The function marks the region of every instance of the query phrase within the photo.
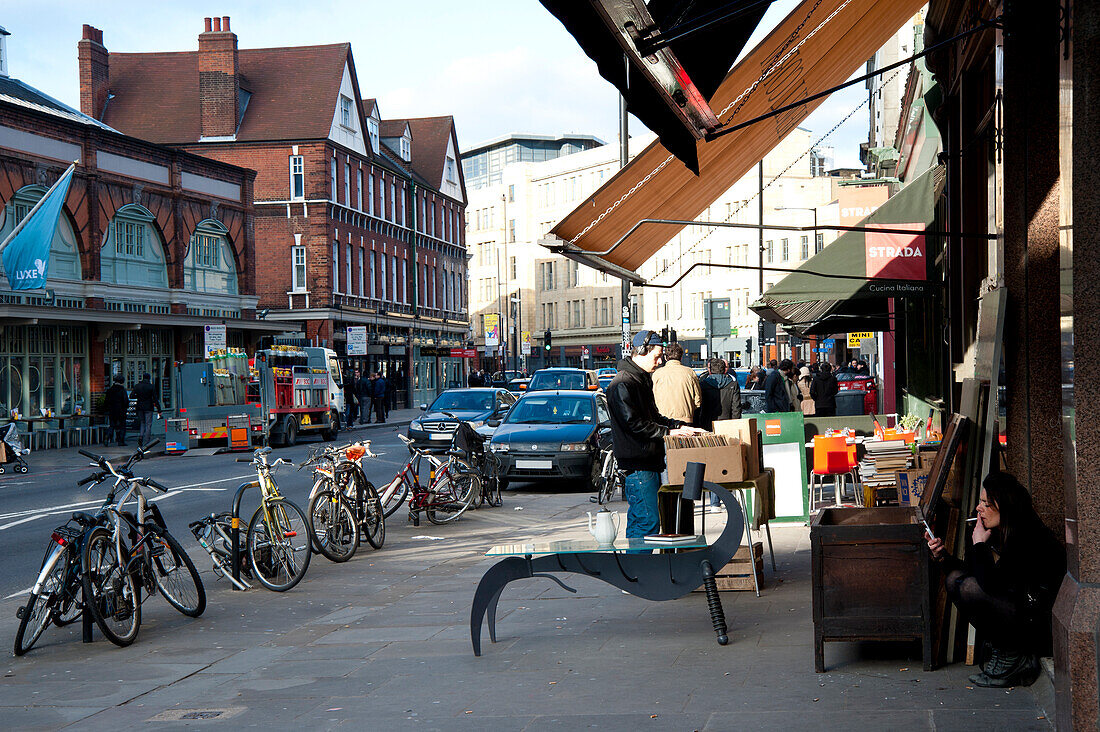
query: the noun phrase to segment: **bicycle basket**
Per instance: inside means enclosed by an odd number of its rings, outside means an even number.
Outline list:
[[[457,450],[467,456],[474,457],[484,455],[484,445],[487,438],[481,435],[466,422],[460,422],[455,432],[452,444],[452,449]]]
[[[356,443],[346,449],[345,455],[348,460],[357,460],[361,458],[365,455],[366,449],[364,445],[360,443]]]

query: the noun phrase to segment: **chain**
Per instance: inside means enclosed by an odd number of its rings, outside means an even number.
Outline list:
[[[720,118],[732,107],[748,97],[772,72],[782,64],[853,0],[846,0],[839,6],[791,50],[786,50],[808,22],[823,0],[817,0],[803,20],[788,37],[780,51],[781,57],[747,89],[727,106],[716,116]],[[673,160],[675,156],[671,154],[642,179],[571,239],[569,243],[574,244],[618,208],[621,204],[662,170]],[[741,109],[739,105],[733,116]]]
[[[788,172],[806,156],[814,150],[869,102],[870,97],[868,96],[848,113],[841,120],[815,141],[808,148],[748,199],[743,202],[740,206],[730,212],[722,221],[728,222],[737,215]],[[712,228],[685,251],[654,275],[653,280],[661,276],[686,256],[691,253],[708,238],[719,229]],[[883,82],[883,86],[889,84],[901,71],[900,67],[887,79]]]

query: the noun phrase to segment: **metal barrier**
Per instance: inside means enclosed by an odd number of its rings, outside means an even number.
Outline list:
[[[246,489],[260,487],[259,481],[250,481],[240,485],[235,493],[231,515],[231,551],[232,573],[233,577],[237,582],[241,582],[240,573],[240,549],[239,545],[240,537],[240,518],[239,514],[241,499]],[[235,584],[233,590],[240,591]]]

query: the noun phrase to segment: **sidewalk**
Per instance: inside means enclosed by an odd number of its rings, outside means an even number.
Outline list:
[[[357,424],[345,427],[346,431],[353,432],[366,429],[372,429],[394,427],[405,427],[409,425],[412,420],[424,413],[418,408],[412,408],[410,409],[401,409],[391,410],[387,415],[387,420],[383,423],[370,423],[363,425]]]
[[[969,689],[965,678],[974,670],[960,665],[923,673],[917,644],[828,644],[828,674],[813,673],[809,538],[805,526],[773,526],[778,576],[765,560],[766,585],[759,599],[751,592],[723,593],[731,644],[717,646],[701,592],[674,602],[648,602],[592,579],[565,576],[579,593],[571,596],[547,580],[535,578],[511,584],[500,600],[497,644],[484,641],[482,658],[471,655],[468,614],[474,586],[494,560],[482,556],[488,546],[501,541],[584,534],[587,494],[508,494],[503,508],[474,510],[452,525],[411,527],[399,512],[388,521],[386,544],[379,552],[365,547],[347,564],[332,564],[315,555],[304,582],[288,593],[232,592],[208,571],[209,562],[187,537],[208,588],[208,609],[197,621],[181,617],[157,597],[144,606],[141,633],[133,646],[121,650],[102,640],[81,645],[79,627],[51,628],[29,656],[6,659],[0,705],[6,728],[163,729],[165,720],[212,727],[224,719],[231,725],[291,729],[545,730],[593,727],[605,730],[890,730],[1050,729],[1029,690]],[[15,600],[0,603],[9,639],[15,632]],[[718,531],[708,515],[708,534]]]

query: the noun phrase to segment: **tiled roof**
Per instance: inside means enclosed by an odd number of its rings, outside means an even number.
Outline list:
[[[412,146],[412,168],[434,188],[439,191],[442,186],[446,154],[454,129],[453,117],[449,116],[414,118],[408,119],[414,142]],[[456,167],[460,167],[457,160],[458,151],[456,146]]]
[[[379,130],[380,137],[385,138],[398,138],[404,135],[406,128],[408,124],[407,120],[399,119],[394,119],[390,120],[384,119],[380,121]]]
[[[236,141],[293,140],[324,139],[329,135],[345,64],[349,62],[350,43],[329,45],[238,50],[238,62],[241,85],[252,94],[236,135]],[[185,144],[197,142],[201,135],[197,61],[199,52],[169,53],[109,53],[111,99],[107,105],[104,122],[132,136],[164,144]]]
[[[380,119],[380,113],[376,98],[362,99],[360,105],[364,118],[371,116],[372,110]]]
[[[112,132],[116,131],[104,124],[22,82],[17,79],[0,76],[0,101],[31,109],[82,124],[93,125]]]

